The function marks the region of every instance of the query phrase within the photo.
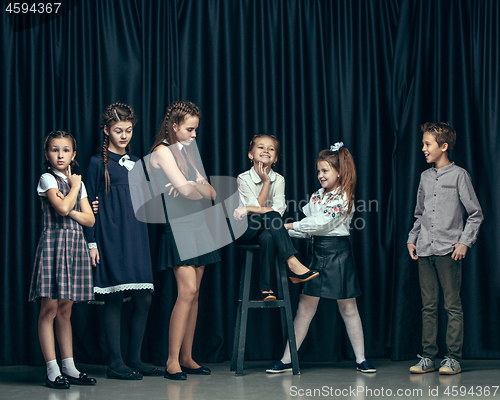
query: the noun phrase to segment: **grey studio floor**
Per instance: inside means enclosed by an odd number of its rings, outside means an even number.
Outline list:
[[[393,399],[436,399],[457,398],[466,399],[489,398],[500,398],[500,360],[464,360],[462,364],[462,373],[452,376],[445,376],[435,372],[419,375],[412,375],[407,371],[414,361],[395,362],[385,359],[372,359],[373,364],[377,367],[377,374],[365,374],[357,372],[352,361],[319,364],[315,363],[301,363],[301,375],[294,375],[290,372],[279,374],[265,374],[265,368],[273,364],[273,361],[261,361],[245,362],[244,376],[237,377],[230,370],[230,363],[204,364],[213,370],[211,376],[199,376],[189,375],[187,380],[179,382],[167,380],[162,377],[146,377],[141,381],[124,381],[105,379],[106,366],[96,365],[78,365],[81,370],[98,379],[97,385],[92,387],[72,386],[67,390],[55,390],[44,387],[45,367],[14,366],[0,367],[0,399],[47,400],[126,400],[130,399],[153,400],[157,399],[182,400],[216,400],[258,399],[267,400],[332,398],[347,399],[351,398],[360,399],[389,397]]]

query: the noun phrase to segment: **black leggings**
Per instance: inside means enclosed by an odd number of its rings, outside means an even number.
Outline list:
[[[129,332],[129,340],[127,364],[133,368],[136,369],[142,366],[140,354],[141,352],[143,338],[152,297],[150,290],[134,290],[129,292],[132,299],[132,309],[130,317]],[[104,314],[104,325],[106,340],[110,357],[110,366],[113,370],[117,370],[124,366],[124,364],[121,352],[120,340],[121,312],[124,296],[124,292],[117,292],[106,295]]]
[[[275,211],[271,211],[264,214],[252,214],[248,219],[248,226],[245,232],[238,240],[238,244],[259,244],[260,248],[260,262],[261,268],[259,280],[259,285],[260,289],[266,291],[271,290],[271,277],[274,266],[277,249],[281,262],[285,262],[290,257],[298,253],[292,243],[289,235],[287,231],[284,227],[284,223],[280,214]]]

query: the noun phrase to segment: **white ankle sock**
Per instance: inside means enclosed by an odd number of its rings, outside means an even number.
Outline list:
[[[73,358],[62,359],[62,372],[70,376],[75,378],[79,378],[80,374],[80,373],[76,368]]]
[[[47,371],[47,375],[48,379],[52,382],[54,382],[55,378],[62,374],[61,373],[59,367],[57,363],[57,360],[54,359],[47,362],[46,363]]]

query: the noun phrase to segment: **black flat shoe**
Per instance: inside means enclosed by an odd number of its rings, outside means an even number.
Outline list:
[[[63,373],[62,375],[72,384],[83,385],[96,385],[96,381],[97,382],[95,378],[88,377],[86,373],[80,373],[79,378],[75,378]]]
[[[167,369],[165,369],[164,376],[164,378],[172,380],[186,380],[187,378],[187,376],[185,372],[179,372],[172,374],[167,371]]]
[[[48,377],[46,377],[45,385],[50,388],[59,389],[68,389],[70,388],[70,384],[66,378],[62,375],[60,375],[56,377],[54,381],[50,381]]]
[[[320,273],[316,270],[310,270],[302,275],[298,275],[293,272],[290,269],[290,274],[289,278],[294,284],[307,281],[312,279],[318,276],[319,274]]]
[[[130,380],[142,380],[144,376],[137,371],[134,371],[130,373],[120,373],[113,370],[109,367],[108,366],[106,373],[106,377],[109,379]]]
[[[181,366],[181,370],[185,373],[187,374],[204,375],[209,375],[211,374],[211,370],[209,368],[201,366],[199,368],[193,369]]]
[[[275,294],[271,292],[269,293],[265,293],[261,292],[261,296],[262,300],[266,302],[267,301],[275,301],[277,299]]]
[[[144,370],[138,370],[138,372],[144,376],[162,376],[163,374],[163,372],[159,369],[156,367],[151,367],[150,369]]]

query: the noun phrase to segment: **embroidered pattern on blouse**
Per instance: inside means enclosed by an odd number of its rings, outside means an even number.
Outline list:
[[[344,215],[344,211],[343,207],[344,203],[344,198],[343,193],[337,191],[327,193],[322,199],[320,191],[315,192],[312,196],[311,200],[313,204],[321,204],[325,205],[325,210],[324,208],[323,213],[328,215],[334,218]]]

